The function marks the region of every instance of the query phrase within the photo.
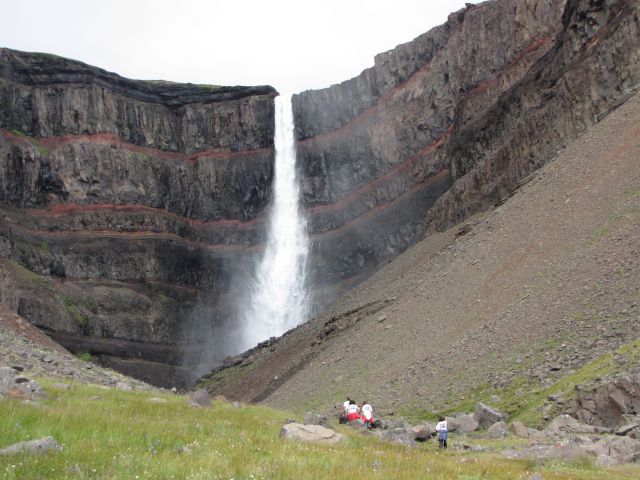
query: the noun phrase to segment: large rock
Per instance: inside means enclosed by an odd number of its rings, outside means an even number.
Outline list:
[[[640,373],[620,376],[588,391],[578,390],[575,397],[571,402],[566,412],[585,423],[610,428],[617,428],[623,423],[625,416],[640,414]]]
[[[396,429],[410,429],[411,425],[407,422],[405,418],[401,417],[390,419],[380,419],[381,424],[381,428],[385,430]]]
[[[616,464],[637,462],[640,458],[640,441],[627,437],[611,436],[607,436],[594,444],[585,446],[585,450],[591,455],[596,456],[600,465],[612,465]]]
[[[495,409],[480,402],[476,405],[475,410],[474,417],[482,428],[488,428],[495,423],[499,422],[505,419],[505,415],[501,412]]]
[[[211,406],[212,402],[209,394],[205,389],[200,389],[193,392],[189,394],[189,404],[194,407],[203,408],[207,408]]]
[[[462,414],[452,418],[447,418],[447,426],[450,431],[455,432],[459,434],[466,434],[475,431],[479,428],[480,424],[473,415],[466,414]]]
[[[528,458],[540,463],[550,460],[574,461],[586,458],[592,458],[599,466],[608,466],[625,463],[632,463],[640,460],[640,441],[626,437],[614,436],[576,436],[564,438],[553,444],[534,444],[520,450],[506,450],[502,454],[509,458]]]
[[[505,422],[500,421],[495,423],[489,427],[487,431],[490,437],[494,439],[504,438],[509,436],[510,432],[508,427]]]
[[[434,437],[437,433],[435,427],[435,425],[431,424],[425,424],[412,427],[414,435],[414,439],[418,442],[424,442]]]
[[[346,437],[343,435],[338,433],[331,429],[318,425],[306,425],[295,423],[289,423],[291,424],[284,425],[280,433],[280,437],[292,440],[308,442],[332,443],[336,443],[344,441]]]
[[[52,437],[45,437],[45,438],[29,441],[20,442],[1,449],[0,450],[0,455],[3,456],[22,453],[37,454],[45,453],[51,451],[62,451],[62,446]]]
[[[611,430],[604,428],[585,424],[574,418],[566,414],[562,414],[551,421],[543,431],[545,434],[555,436],[561,436],[569,434],[594,434],[609,433]]]
[[[382,440],[403,445],[412,447],[416,446],[415,434],[412,427],[404,428],[394,428],[382,431],[379,436]]]
[[[35,400],[46,397],[46,393],[42,388],[39,383],[22,375],[16,370],[10,367],[0,367],[0,397],[2,396]]]
[[[536,429],[528,427],[523,423],[519,421],[513,421],[509,426],[509,430],[515,435],[521,438],[541,439],[547,436],[542,432]]]
[[[306,425],[319,425],[329,427],[329,420],[326,415],[318,414],[310,412],[306,412],[303,423]]]

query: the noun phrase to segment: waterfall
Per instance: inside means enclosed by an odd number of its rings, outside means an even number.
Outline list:
[[[288,330],[306,321],[309,307],[306,289],[306,264],[308,245],[305,220],[300,210],[299,201],[299,190],[296,175],[296,150],[293,129],[293,117],[291,97],[282,95],[275,99],[276,112],[275,119],[275,146],[276,150],[275,169],[274,196],[270,209],[267,244],[262,258],[256,269],[256,274],[249,291],[250,299],[241,314],[243,348],[249,348],[268,338],[281,335]]]

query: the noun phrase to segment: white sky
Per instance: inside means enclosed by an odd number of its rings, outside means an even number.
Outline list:
[[[463,7],[466,0],[326,0],[318,2],[275,0],[264,1],[254,0],[110,0],[98,2],[87,0],[0,0],[0,46],[19,50],[47,52],[80,60],[130,78],[227,85],[272,85],[282,92],[297,92],[312,88],[320,88],[349,79],[373,64],[374,55],[406,42],[444,22],[448,14]]]

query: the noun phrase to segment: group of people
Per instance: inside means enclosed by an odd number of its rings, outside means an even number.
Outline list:
[[[347,399],[343,404],[343,412],[341,417],[345,422],[362,421],[367,429],[371,429],[374,423],[373,412],[373,407],[366,401],[364,401],[362,407],[358,406],[355,401],[347,397]]]
[[[347,397],[346,401],[343,404],[343,410],[340,416],[341,423],[345,423],[357,421],[361,421],[367,429],[371,429],[374,425],[373,408],[367,401],[364,401],[362,407],[358,406],[355,401]],[[436,428],[440,449],[447,449],[448,432],[446,417],[440,416]]]

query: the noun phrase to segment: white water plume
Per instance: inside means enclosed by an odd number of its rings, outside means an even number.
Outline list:
[[[293,130],[293,116],[290,96],[281,95],[275,99],[276,112],[275,119],[275,145],[276,151],[274,193],[274,199],[270,209],[268,237],[264,254],[256,270],[256,274],[250,293],[250,302],[242,308],[241,321],[243,326],[242,337],[243,348],[249,348],[266,339],[283,334],[288,330],[306,321],[309,309],[306,285],[306,263],[308,248],[308,240],[306,232],[306,223],[299,206],[299,190],[296,175],[296,151]]]

